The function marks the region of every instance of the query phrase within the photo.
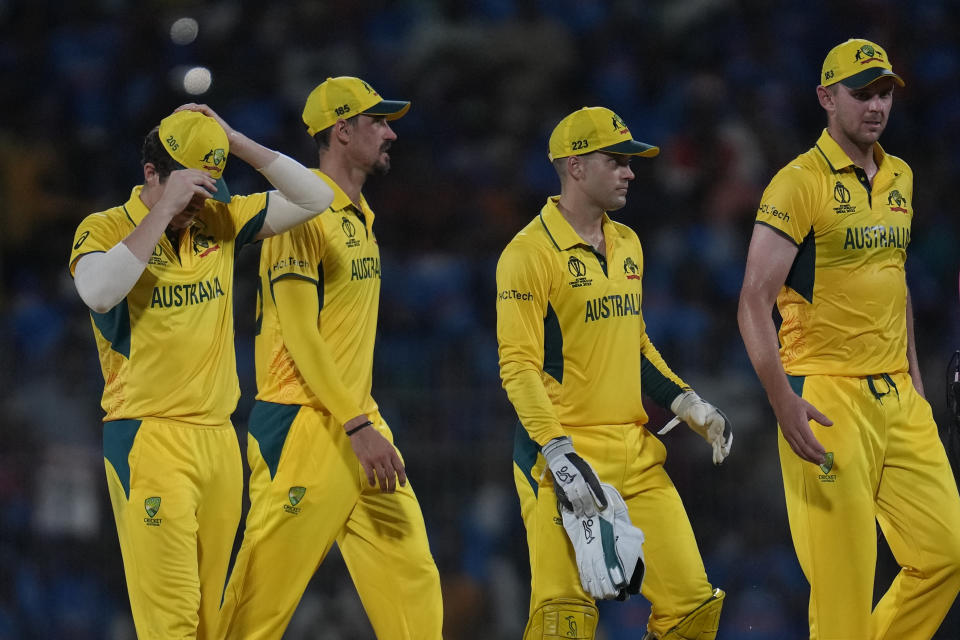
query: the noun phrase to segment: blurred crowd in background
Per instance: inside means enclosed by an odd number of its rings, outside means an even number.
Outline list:
[[[737,434],[732,456],[720,469],[710,464],[709,447],[685,429],[667,435],[667,468],[685,501],[712,582],[728,591],[719,638],[789,640],[806,638],[807,585],[790,547],[776,446],[776,424],[746,356],[736,325],[737,299],[757,202],[766,183],[789,160],[812,146],[826,122],[814,92],[825,52],[848,37],[868,37],[884,46],[907,88],[898,89],[883,146],[915,168],[915,217],[907,265],[926,391],[942,429],[952,425],[944,399],[946,362],[960,343],[957,289],[959,225],[953,190],[960,182],[960,44],[960,5],[946,0],[786,0],[427,0],[343,2],[143,0],[0,0],[0,449],[0,640],[54,638],[126,640],[133,632],[101,455],[100,373],[89,318],[66,270],[73,230],[84,215],[122,203],[142,177],[138,149],[146,132],[180,103],[208,102],[232,127],[313,167],[316,152],[299,117],[308,91],[328,76],[360,75],[388,99],[411,99],[410,114],[396,122],[391,174],[370,179],[364,192],[376,213],[384,277],[373,394],[394,431],[421,502],[444,589],[446,639],[519,639],[529,599],[529,568],[511,467],[515,416],[499,384],[495,330],[495,263],[504,245],[560,187],[546,156],[548,134],[560,118],[583,105],[604,105],[620,113],[637,139],[662,147],[659,158],[634,160],[635,179],[625,209],[613,216],[637,230],[645,249],[643,311],[651,337],[673,369],[731,417]],[[343,640],[373,637],[346,571],[334,549],[305,595],[286,637]],[[233,419],[242,443],[253,396],[253,328],[258,247],[241,253],[236,285],[236,342],[243,397]],[[601,605],[602,639],[639,638],[649,610],[643,598]],[[238,159],[230,160],[225,176],[234,195],[264,190],[268,183]],[[201,96],[184,92],[183,73],[194,65],[209,68],[213,83]],[[884,590],[896,568],[882,541],[876,588]],[[184,16],[197,21],[190,37],[171,37],[171,25]],[[936,637],[960,639],[957,606]],[[651,428],[672,417],[650,404]]]

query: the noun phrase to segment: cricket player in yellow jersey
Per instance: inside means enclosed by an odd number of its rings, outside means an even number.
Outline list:
[[[502,383],[520,419],[515,442],[514,471],[529,548],[533,584],[525,640],[596,637],[597,609],[594,600],[581,583],[577,561],[560,517],[555,481],[562,486],[565,508],[586,519],[607,507],[599,482],[609,483],[623,496],[631,520],[645,535],[646,574],[641,592],[653,604],[646,638],[711,639],[715,637],[724,594],[708,582],[694,535],[678,493],[664,469],[665,447],[645,426],[648,420],[641,398],[642,391],[675,413],[711,443],[714,462],[719,464],[730,451],[732,436],[727,420],[716,408],[702,400],[669,368],[648,337],[641,309],[643,262],[641,243],[633,230],[610,219],[607,213],[625,206],[628,184],[634,177],[629,163],[632,156],[654,157],[660,150],[635,140],[621,118],[607,108],[586,106],[561,120],[549,139],[549,157],[560,177],[561,195],[549,198],[539,214],[505,248],[497,266],[497,328]]]
[[[778,172],[762,196],[749,249],[739,311],[739,325],[749,356],[766,391],[779,424],[779,449],[789,522],[797,556],[811,587],[809,607],[810,638],[821,640],[930,639],[960,590],[960,498],[923,389],[918,366],[905,264],[914,212],[913,173],[904,160],[886,153],[877,142],[888,121],[895,86],[903,86],[882,46],[853,38],[832,48],[824,61],[817,96],[827,115],[827,127],[814,146]],[[875,533],[877,520],[902,570],[874,609],[872,603],[877,544]],[[778,337],[771,311],[775,302],[783,319]]]
[[[80,296],[89,307],[104,379],[104,457],[110,496],[116,521],[135,626],[140,639],[215,638],[219,605],[241,507],[242,471],[237,437],[229,419],[239,397],[233,342],[232,286],[235,254],[241,246],[289,228],[325,209],[333,197],[329,187],[304,167],[233,130],[206,105],[184,105],[147,134],[142,153],[144,184],[134,188],[127,203],[86,217],[76,231],[69,266]],[[221,176],[230,153],[260,170],[280,191],[244,197],[230,196]]]
[[[335,193],[332,205],[322,216],[264,243],[260,261],[259,330],[256,340],[257,400],[249,421],[250,508],[242,544],[224,596],[225,637],[238,640],[280,639],[312,575],[336,541],[378,638],[435,640],[441,638],[442,606],[438,572],[429,549],[423,516],[389,429],[371,394],[373,356],[381,280],[380,252],[373,229],[374,214],[360,191],[369,174],[385,174],[390,167],[389,147],[396,136],[389,123],[407,113],[409,102],[383,100],[366,82],[354,77],[328,78],[310,93],[302,117],[318,148],[319,172]]]

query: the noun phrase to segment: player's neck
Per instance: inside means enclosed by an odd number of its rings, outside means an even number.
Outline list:
[[[874,155],[875,143],[860,143],[851,139],[837,128],[828,127],[828,132],[833,140],[837,143],[858,168],[859,167],[865,171],[871,181],[878,169]]]
[[[558,209],[564,218],[584,241],[592,246],[597,250],[603,252],[605,246],[602,226],[604,210],[601,208],[586,202],[581,202],[579,198],[569,193],[562,193],[557,205]]]
[[[361,192],[367,176],[365,171],[336,160],[328,156],[323,156],[320,161],[319,169],[333,180],[344,192],[355,206],[359,207]]]

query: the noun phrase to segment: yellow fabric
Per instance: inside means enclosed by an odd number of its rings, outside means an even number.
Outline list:
[[[305,406],[287,423],[274,424],[251,417],[247,453],[250,469],[250,508],[240,550],[230,576],[223,603],[221,637],[240,640],[280,639],[312,575],[336,540],[378,639],[384,640],[441,639],[442,607],[439,576],[429,549],[422,513],[410,483],[389,495],[370,485],[339,422]],[[378,431],[392,442],[392,434],[378,412],[370,415]],[[283,444],[278,462],[274,456],[278,440]],[[271,463],[278,464],[272,476]],[[324,637],[323,629],[318,629],[317,636]]]
[[[158,243],[143,274],[123,301],[106,314],[90,313],[105,383],[102,402],[106,420],[133,419],[148,417],[170,419],[200,425],[221,425],[229,419],[239,397],[233,341],[233,285],[235,252],[239,243],[251,241],[262,225],[268,195],[262,194],[232,198],[229,206],[209,199],[192,226],[181,232],[178,250],[164,234]],[[72,275],[77,259],[90,252],[105,252],[124,239],[149,212],[139,197],[142,187],[137,186],[126,204],[87,216],[76,229],[69,265]]]
[[[331,179],[316,171],[334,190],[334,201],[326,211],[283,234],[266,239],[261,250],[258,331],[255,344],[258,399],[277,403],[306,405],[334,415],[342,424],[362,413],[376,412],[377,405],[371,394],[373,357],[381,281],[380,251],[372,228],[374,215],[362,196],[359,210]],[[306,355],[295,362],[292,351],[299,346]],[[323,343],[315,338],[317,329]]]
[[[598,612],[595,604],[591,603],[587,604],[581,601],[555,601],[538,608],[530,617],[523,638],[525,640],[561,640],[570,639],[593,640],[595,636],[598,618]]]
[[[779,293],[777,303],[783,321],[779,331],[781,359],[787,374],[859,376],[907,371],[906,344],[906,284],[904,268],[913,215],[913,175],[909,166],[897,157],[885,154],[878,144],[874,152],[879,167],[871,188],[836,142],[824,131],[814,148],[799,156],[777,173],[765,191],[755,221],[767,225],[801,247],[785,287]]]
[[[689,615],[678,625],[662,636],[664,640],[715,640],[719,627],[719,622],[725,594],[721,589],[715,589],[710,599]]]
[[[886,75],[892,76],[900,87],[904,86],[903,80],[893,72],[891,64],[885,50],[875,43],[862,39],[850,39],[830,49],[823,63],[821,74],[821,84],[827,86],[844,80],[860,78],[867,80],[871,77],[876,78]],[[868,82],[856,82],[851,86],[860,87],[865,86]],[[868,71],[866,77],[858,75]]]
[[[653,157],[659,154],[659,148],[635,141],[623,119],[609,109],[602,107],[583,107],[562,119],[553,130],[548,143],[549,149],[548,157],[551,161],[560,158],[585,154],[600,150],[644,157]]]
[[[336,123],[338,119],[347,119],[353,116],[367,112],[373,115],[383,115],[388,121],[400,118],[408,111],[410,104],[405,101],[384,101],[378,93],[368,84],[359,78],[348,76],[341,76],[327,79],[312,90],[306,101],[302,116],[303,121],[308,127],[308,134],[312,136]]]
[[[601,481],[609,483],[619,491],[627,505],[631,521],[644,532],[645,578],[640,593],[652,603],[648,630],[661,634],[673,628],[711,596],[713,588],[708,581],[692,529],[677,491],[663,467],[667,451],[659,439],[638,424],[565,428],[578,453],[593,467]],[[519,463],[514,464],[514,478],[521,504],[521,514],[526,528],[531,568],[531,616],[545,604],[573,601],[591,605],[593,601],[580,584],[574,552],[559,515],[556,495],[550,474],[544,473],[545,461],[539,452],[529,471]]]
[[[809,610],[811,640],[878,640],[890,638],[932,638],[960,589],[960,498],[928,403],[915,390],[907,373],[891,375],[892,386],[881,377],[869,379],[831,376],[807,376],[803,381],[802,396],[834,421],[832,428],[811,423],[814,434],[832,456],[832,463],[821,467],[798,459],[780,434],[779,447],[789,523],[798,559],[812,589]],[[902,570],[871,614],[877,550],[876,521]]]
[[[243,481],[240,454],[235,430],[229,422],[216,427],[197,428],[194,424],[146,420],[141,423],[132,447],[123,459],[129,463],[129,472],[119,469],[129,483],[129,498],[114,464],[105,459],[109,492],[116,523],[133,617],[138,637],[145,640],[167,640],[182,639],[217,640],[218,612],[237,526],[240,518]],[[105,440],[104,449],[110,450],[110,443]]]
[[[597,255],[580,238],[558,210],[555,198],[550,198],[539,214],[505,248],[497,266],[497,332],[499,343],[500,369],[503,385],[521,421],[534,440],[541,445],[564,434],[561,425],[575,427],[598,424],[646,423],[647,417],[641,398],[641,358],[645,358],[667,379],[684,388],[686,384],[668,368],[648,338],[640,308],[642,293],[643,254],[638,237],[630,228],[604,217],[603,226],[609,275],[605,275]]]

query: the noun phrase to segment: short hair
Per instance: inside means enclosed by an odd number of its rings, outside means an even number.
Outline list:
[[[144,166],[148,163],[153,165],[158,175],[161,182],[165,181],[172,171],[180,168],[178,164],[169,154],[161,142],[159,135],[159,126],[155,126],[145,137],[141,151],[141,165]]]
[[[567,177],[567,156],[562,158],[553,159],[552,164],[559,177],[562,186],[565,181]]]
[[[336,123],[314,134],[313,138],[317,146],[317,150],[321,154],[329,150],[332,134],[332,130]],[[352,117],[345,120],[350,126],[354,126],[356,121],[355,117]]]

